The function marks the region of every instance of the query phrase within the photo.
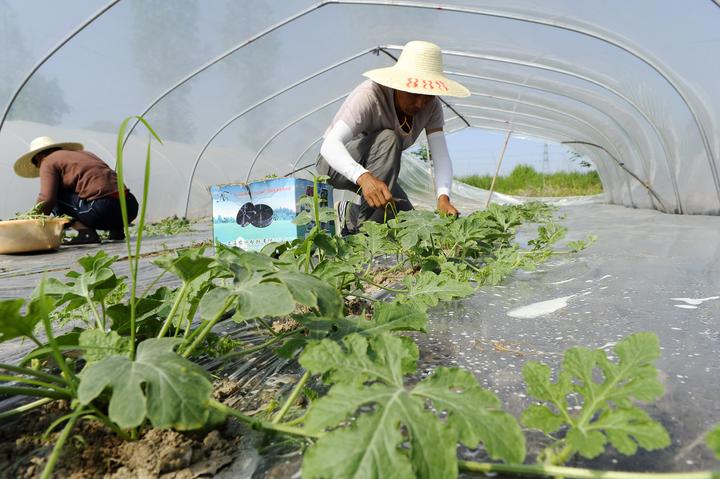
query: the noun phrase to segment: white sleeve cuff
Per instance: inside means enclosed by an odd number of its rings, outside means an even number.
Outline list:
[[[437,131],[427,135],[429,152],[434,168],[434,180],[436,195],[438,198],[442,195],[450,196],[453,175],[452,168],[452,164],[450,159],[445,137],[444,132]]]
[[[368,171],[361,165],[354,160],[344,145],[352,139],[352,132],[349,126],[343,121],[337,121],[325,137],[320,152],[323,157],[333,169],[350,180],[355,183],[360,176]]]

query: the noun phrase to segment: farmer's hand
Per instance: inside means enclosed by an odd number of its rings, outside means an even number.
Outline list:
[[[442,214],[450,215],[455,217],[459,216],[459,211],[452,205],[448,196],[446,195],[441,195],[438,199],[437,206],[437,210]]]
[[[366,172],[359,177],[356,183],[361,187],[363,196],[369,205],[375,208],[380,208],[385,207],[388,203],[392,201],[392,195],[386,183],[374,176],[370,172]]]

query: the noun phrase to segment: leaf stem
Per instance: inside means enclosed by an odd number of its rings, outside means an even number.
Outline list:
[[[367,266],[363,274],[365,277],[369,275],[371,271],[371,269],[373,265],[374,254],[371,252],[368,262]]]
[[[86,295],[85,299],[89,308],[92,312],[95,319],[96,323],[98,329],[104,332],[104,328],[103,323],[97,311],[97,309],[94,303],[90,297]]]
[[[28,368],[12,365],[0,363],[0,370],[12,371],[20,374],[31,375],[43,380],[57,383],[63,385],[67,383],[62,378]]]
[[[302,423],[305,419],[307,415],[307,413],[304,414],[284,423],[283,424],[283,425],[288,426],[295,426]]]
[[[46,388],[67,394],[69,397],[71,394],[69,390],[59,385],[33,379],[17,376],[4,375],[0,375],[0,381],[12,382],[13,381],[30,385]]]
[[[136,349],[135,340],[136,336],[135,315],[137,280],[137,272],[139,261],[139,255],[145,218],[149,187],[151,143],[149,139],[146,155],[142,202],[138,222],[135,257],[132,255],[125,185],[124,180],[124,168],[123,159],[125,131],[130,120],[135,119],[143,123],[154,138],[162,145],[161,140],[147,121],[141,116],[131,116],[124,119],[118,131],[116,147],[116,166],[119,200],[123,222],[123,227],[128,254],[128,262],[131,275],[130,310],[130,340],[131,346],[130,359],[134,361]]]
[[[468,461],[458,461],[459,468],[465,471],[487,473],[507,473],[519,475],[540,476],[555,476],[579,479],[712,479],[717,477],[718,471],[705,471],[670,473],[636,472],[614,471],[607,471],[559,466],[541,465],[507,464],[483,463]]]
[[[159,280],[163,278],[166,273],[168,272],[167,270],[163,270],[143,291],[140,297],[141,299],[146,297],[148,293],[159,281]]]
[[[160,338],[164,337],[167,332],[172,321],[179,307],[186,295],[188,283],[183,282],[182,286],[178,292],[172,307],[157,337]]]
[[[197,328],[193,330],[187,335],[187,329],[185,335],[184,342],[182,347],[189,342],[195,339],[199,333],[200,333],[204,330],[206,325],[208,324],[210,320],[204,319]],[[188,328],[192,327],[190,322],[190,324],[188,324]],[[191,318],[188,318],[189,323],[191,320]]]
[[[183,315],[186,319],[186,323],[183,335],[183,344],[187,344],[189,340],[190,336],[190,332],[192,325],[193,316],[189,314],[187,316],[184,310]]]
[[[363,295],[356,292],[352,292],[346,296],[346,300],[348,298],[347,297],[351,296],[373,302],[377,302],[381,300],[378,299]]]
[[[151,149],[151,142],[149,138],[148,140],[145,165],[142,202],[140,209],[136,236],[135,253],[134,257],[129,258],[129,263],[135,265],[130,269],[132,281],[131,279],[130,305],[131,311],[130,315],[131,333],[131,360],[135,360],[136,349],[135,342],[136,335],[137,281],[141,247],[147,207],[147,200],[149,191],[150,171]]]
[[[13,416],[19,414],[35,409],[51,402],[55,400],[54,398],[43,398],[15,408],[11,410],[0,413],[0,421]]]
[[[103,332],[104,331],[107,324],[107,317],[105,299],[103,299],[100,303],[102,315]]]
[[[68,399],[72,397],[69,394],[53,390],[41,389],[37,388],[14,386],[0,386],[0,394],[15,395],[19,395],[50,398],[57,399]]]
[[[63,373],[65,379],[73,394],[75,393],[76,387],[76,376],[70,369],[61,353],[53,333],[48,311],[43,306],[42,309],[41,316],[48,342],[55,360]],[[44,294],[41,288],[40,295]]]
[[[119,436],[125,441],[130,441],[131,437],[126,432],[121,429],[114,423],[110,420],[108,416],[103,413],[96,407],[91,404],[89,406],[92,410],[92,414],[96,416],[102,422],[108,427],[114,431]]]
[[[230,300],[226,300],[222,308],[218,312],[214,318],[207,323],[199,334],[195,338],[195,339],[188,349],[184,350],[182,356],[187,358],[202,341],[207,335],[211,330],[216,323],[222,318],[228,308],[229,308],[232,301]]]
[[[274,331],[270,325],[265,321],[261,318],[257,318],[257,322],[265,328],[271,336],[278,336],[278,333]]]
[[[54,446],[53,450],[43,471],[41,479],[50,479],[54,468],[66,441],[70,434],[74,426],[84,409],[84,406],[79,406],[74,412],[65,426],[60,436]]]
[[[405,267],[405,262],[399,262],[396,258],[396,264],[393,266],[383,271],[386,275],[400,269]]]
[[[322,436],[322,433],[313,433],[300,428],[298,428],[281,424],[274,424],[256,419],[246,415],[215,400],[211,399],[207,405],[236,418],[250,425],[254,428],[258,428],[270,431],[312,438],[318,438]]]
[[[460,259],[473,270],[476,272],[481,273],[482,273],[482,269],[479,268],[474,265],[468,260],[464,257],[460,258],[457,259]]]
[[[176,338],[178,337],[180,332],[183,321],[183,320],[186,316],[187,303],[183,303],[181,307],[180,308],[179,314],[180,316],[176,326],[174,329],[173,337]],[[187,328],[184,330],[187,331]]]
[[[279,424],[282,419],[295,401],[310,377],[310,371],[307,369],[298,382],[295,386],[291,394],[287,399],[280,410],[277,414],[272,420],[272,424]]]
[[[575,451],[571,445],[566,443],[562,450],[558,453],[556,457],[554,462],[558,465],[562,465],[566,464]],[[565,414],[569,423],[572,427],[576,427],[570,418]]]
[[[316,233],[316,229],[314,227],[313,229],[306,239],[307,245],[306,252],[305,269],[305,273],[309,275],[310,268],[312,248],[313,241]]]
[[[31,334],[27,337],[30,339],[39,347],[41,348],[45,346],[44,344],[37,339],[34,335]]]

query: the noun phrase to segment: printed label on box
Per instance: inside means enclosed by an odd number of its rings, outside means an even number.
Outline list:
[[[313,195],[313,181],[290,178],[279,178],[242,185],[238,184],[216,185],[211,187],[213,218],[213,228],[214,240],[229,246],[235,246],[245,250],[258,251],[269,243],[290,241],[304,237],[314,228],[314,221],[307,225],[297,225],[292,222],[301,211],[312,211],[309,206],[298,207],[298,200],[303,197]],[[319,184],[320,206],[332,206],[333,202],[331,185]],[[331,234],[335,234],[334,221],[320,226]]]

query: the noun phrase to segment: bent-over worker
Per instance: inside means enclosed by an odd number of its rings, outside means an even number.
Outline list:
[[[452,167],[443,130],[444,120],[440,95],[462,97],[470,95],[468,89],[443,75],[442,52],[437,45],[422,41],[412,41],[406,44],[395,66],[371,70],[363,74],[369,78],[354,89],[343,104],[326,132],[316,167],[318,174],[330,176],[329,183],[336,188],[363,192],[360,205],[341,202],[337,208],[343,234],[354,233],[363,222],[369,220],[378,222],[394,217],[392,208],[385,208],[392,202],[397,210],[412,210],[412,205],[398,182],[402,151],[413,145],[422,131],[426,132],[430,156],[434,166],[434,183],[438,210],[444,214],[459,215],[450,200]]]
[[[40,192],[37,198],[42,214],[69,215],[74,221],[69,225],[78,231],[78,235],[63,244],[80,244],[101,243],[97,230],[108,230],[110,240],[124,240],[123,224],[118,189],[117,175],[113,169],[95,154],[84,150],[82,144],[69,142],[57,142],[50,138],[43,136],[34,139],[30,144],[29,152],[20,157],[14,164],[14,170],[17,175],[28,178],[40,177]],[[138,203],[135,197],[126,189],[128,221],[133,221],[137,215]]]

